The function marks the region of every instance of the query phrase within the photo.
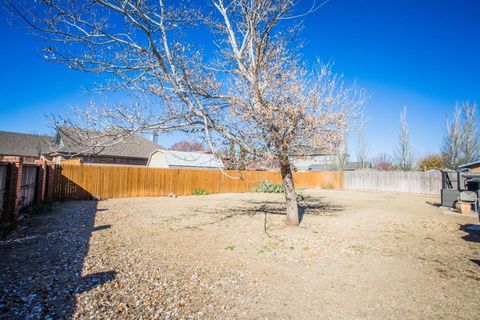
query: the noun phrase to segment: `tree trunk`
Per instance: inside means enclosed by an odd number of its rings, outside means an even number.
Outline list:
[[[296,192],[294,188],[293,178],[291,169],[289,161],[281,164],[281,171],[283,187],[286,200],[286,211],[287,217],[286,221],[287,225],[295,226],[299,226],[299,212],[297,200]]]

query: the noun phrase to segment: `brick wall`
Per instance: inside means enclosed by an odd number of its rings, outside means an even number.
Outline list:
[[[1,163],[8,165],[6,184],[6,190],[4,196],[4,212],[2,215],[0,223],[0,231],[11,229],[16,227],[21,217],[20,207],[22,199],[22,176],[24,172],[24,166],[35,164],[38,168],[38,174],[35,192],[35,202],[41,202],[48,198],[53,198],[54,176],[54,167],[53,162],[43,159],[34,159],[15,156],[2,156]]]
[[[5,227],[9,227],[18,223],[19,218],[19,208],[21,197],[21,182],[23,166],[23,157],[16,157],[10,156],[8,157],[3,157],[3,162],[9,163],[9,168],[7,178],[7,186],[5,194],[5,214],[4,212],[3,217],[2,225]]]

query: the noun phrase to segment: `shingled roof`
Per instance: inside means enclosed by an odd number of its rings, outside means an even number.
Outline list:
[[[0,155],[9,156],[15,156],[38,157],[42,155],[50,153],[49,143],[52,142],[53,138],[49,136],[11,132],[4,131],[0,131]]]
[[[139,135],[132,135],[120,141],[112,143],[112,146],[104,147],[89,148],[93,145],[98,144],[105,145],[105,141],[115,140],[115,133],[111,134],[110,138],[108,134],[92,131],[75,129],[68,127],[63,127],[58,129],[56,143],[59,147],[58,153],[65,155],[90,155],[131,158],[137,158],[148,159],[152,152],[162,147],[155,143]]]

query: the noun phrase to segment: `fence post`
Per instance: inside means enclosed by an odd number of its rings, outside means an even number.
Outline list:
[[[41,160],[38,167],[37,179],[36,202],[39,203],[43,202],[45,198],[45,194],[46,174],[46,164],[44,160]]]
[[[13,226],[16,226],[19,220],[19,210],[21,198],[21,186],[22,182],[23,162],[23,157],[13,157],[9,159],[10,165],[10,171],[7,191],[6,198],[7,199],[6,206],[6,213],[7,223]]]

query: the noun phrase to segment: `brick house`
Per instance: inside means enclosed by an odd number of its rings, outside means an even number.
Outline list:
[[[53,170],[51,170],[53,163],[49,154],[51,152],[50,145],[53,139],[49,136],[0,131],[0,231],[4,230],[17,223],[21,219],[20,210],[36,202],[43,201],[48,196],[47,183],[47,179],[53,180]],[[51,183],[50,185],[50,196],[53,191]]]
[[[66,127],[58,128],[54,141],[56,151],[53,153],[55,162],[63,160],[78,159],[81,163],[104,164],[127,165],[135,165],[146,166],[151,153],[162,147],[155,143],[139,135],[133,135],[122,140],[122,141],[113,143],[107,147],[90,147],[93,145],[100,144],[104,145],[108,137],[106,134],[93,131],[81,130]],[[112,140],[116,137],[112,134]]]
[[[49,136],[2,131],[0,131],[0,161],[8,162],[17,159],[18,157],[22,157],[24,163],[32,163],[44,157],[52,158],[48,156],[52,151],[49,146],[53,141],[53,138]]]
[[[35,203],[41,202],[46,198],[54,197],[54,180],[55,170],[54,163],[67,159],[75,159],[85,163],[131,165],[140,165],[145,166],[151,153],[159,148],[158,144],[136,135],[127,138],[107,148],[98,148],[90,149],[86,147],[91,141],[83,139],[83,143],[77,143],[67,133],[74,134],[65,128],[62,132],[58,131],[55,137],[30,134],[0,131],[0,232],[16,225],[22,217],[22,210]],[[89,132],[90,137],[101,134],[93,132]]]

